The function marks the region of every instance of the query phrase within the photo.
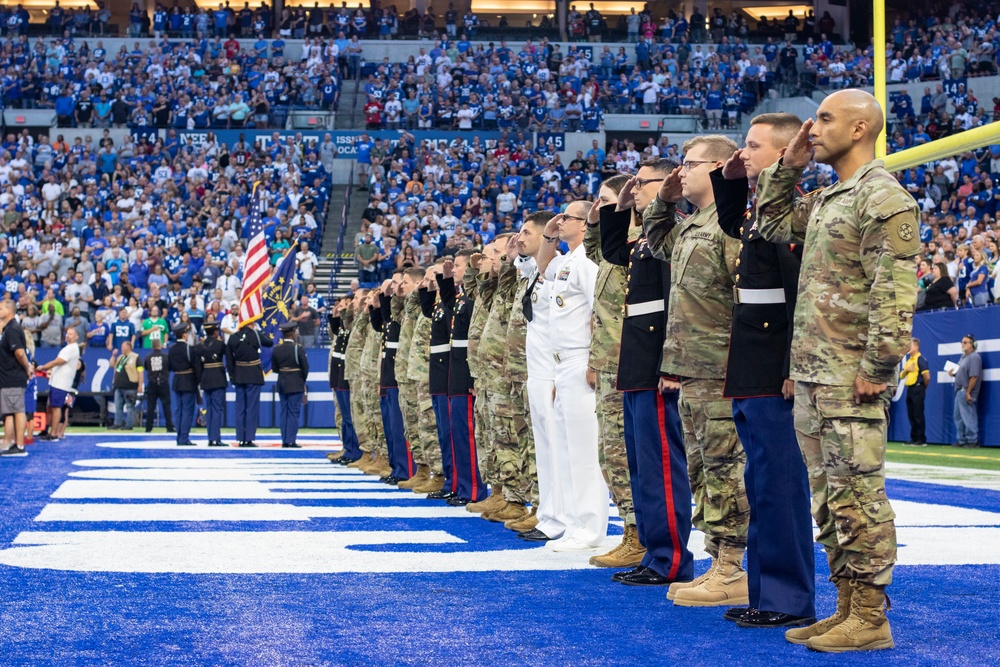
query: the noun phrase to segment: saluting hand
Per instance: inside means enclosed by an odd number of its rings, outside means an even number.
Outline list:
[[[508,238],[505,252],[508,262],[512,262],[518,255],[517,245],[519,234],[514,234]]]
[[[740,156],[742,151],[737,151],[724,163],[722,174],[724,179],[733,180],[747,177],[747,174],[744,161]]]
[[[477,252],[472,255],[469,260],[470,266],[474,269],[479,269],[484,256],[482,253]]]
[[[813,119],[808,119],[803,124],[799,131],[787,147],[781,162],[787,167],[801,169],[806,167],[812,158],[813,154],[813,147],[810,135],[810,131],[814,123]]]
[[[454,269],[454,263],[452,259],[446,259],[442,265],[442,271],[444,278],[452,278]]]
[[[678,203],[683,199],[681,177],[683,166],[679,166],[672,170],[663,181],[658,191],[657,196],[661,201],[668,203]]]
[[[627,210],[631,210],[634,206],[635,199],[634,192],[638,185],[638,176],[632,176],[625,184],[619,193],[616,207],[616,211],[619,212]]]
[[[607,202],[603,202],[601,198],[597,198],[592,204],[587,216],[587,225],[596,225],[600,219],[600,207],[604,205]]]
[[[559,230],[559,226],[564,217],[563,214],[557,214],[547,222],[543,230],[543,235],[550,238],[558,236]]]

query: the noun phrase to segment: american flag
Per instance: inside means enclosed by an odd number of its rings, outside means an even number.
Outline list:
[[[254,182],[248,219],[246,223],[248,227],[249,246],[244,268],[244,279],[242,288],[239,315],[240,326],[257,320],[263,315],[262,288],[267,281],[270,274],[270,268],[261,210],[262,205],[258,189],[260,182]]]

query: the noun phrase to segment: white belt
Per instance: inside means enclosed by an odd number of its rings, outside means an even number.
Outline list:
[[[335,353],[331,353],[331,357],[335,359],[344,360],[346,360],[346,356],[344,353],[340,353],[334,352]]]
[[[664,299],[660,299],[636,304],[624,304],[623,314],[625,318],[634,317],[662,312],[665,310],[665,303]]]
[[[469,340],[455,340],[453,339],[451,343],[451,348],[468,348]]]
[[[433,354],[449,352],[451,348],[451,345],[446,343],[447,344],[436,345],[430,346],[430,353]]]
[[[400,343],[396,342],[386,342],[385,344],[385,348],[388,349],[398,349]]]
[[[745,289],[733,287],[733,296],[736,304],[777,304],[786,302],[785,290],[781,288],[765,289]]]

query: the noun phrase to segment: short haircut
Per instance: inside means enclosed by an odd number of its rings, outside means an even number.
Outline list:
[[[455,259],[462,258],[466,258],[467,260],[477,252],[476,250],[467,248],[461,250],[456,254]]]
[[[694,148],[698,146],[705,146],[705,158],[714,161],[727,161],[738,149],[737,144],[731,139],[722,135],[706,135],[696,137],[684,143],[682,147],[682,152],[685,156]]]
[[[405,269],[401,268],[395,268],[392,273],[393,275],[397,275],[397,274],[401,275],[405,273]]]
[[[604,180],[601,185],[603,187],[607,187],[617,194],[620,193],[626,183],[630,180],[630,176],[626,174],[617,174]],[[652,164],[648,164],[654,161],[650,160],[640,166],[640,170],[643,166],[647,167],[654,168]]]
[[[529,214],[525,219],[525,223],[530,223],[535,228],[543,227],[556,215],[550,211],[537,211]]]
[[[920,347],[920,342],[919,338],[914,337],[911,339],[911,343],[917,346],[918,350]]]
[[[773,113],[766,113],[755,116],[751,121],[751,126],[756,125],[765,125],[772,128],[773,136],[773,142],[776,147],[784,147],[788,145],[800,130],[803,123],[799,117],[793,114],[785,112],[777,112]]]
[[[425,276],[426,272],[425,269],[418,267],[413,267],[405,269],[404,274],[417,281],[422,280]]]
[[[660,173],[668,173],[674,170],[678,165],[675,161],[668,158],[651,158],[640,163],[638,169],[648,168]]]

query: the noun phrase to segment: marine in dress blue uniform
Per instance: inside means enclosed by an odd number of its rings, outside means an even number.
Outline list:
[[[721,167],[710,174],[721,228],[729,236],[740,240],[733,322],[723,396],[733,399],[733,418],[747,457],[744,478],[750,509],[747,549],[749,608],[731,608],[725,616],[744,627],[766,627],[811,623],[815,619],[815,580],[808,478],[793,423],[793,402],[783,396],[783,384],[789,375],[792,329],[801,260],[801,247],[785,244],[773,244],[762,238],[757,228],[757,220],[747,178],[725,179]]]
[[[660,371],[670,287],[670,265],[654,257],[643,232],[635,241],[627,241],[632,211],[615,211],[615,204],[600,208],[602,255],[609,262],[626,267],[627,277],[621,346],[616,387],[623,392],[625,442],[639,539],[647,550],[638,568],[612,576],[615,580],[628,585],[657,586],[693,579],[693,555],[687,547],[691,526],[691,493],[676,390],[660,391]]]
[[[380,480],[391,485],[410,479],[415,472],[412,458],[406,438],[402,413],[399,400],[399,390],[395,372],[395,359],[399,344],[399,336],[401,327],[399,314],[402,309],[402,298],[379,293],[379,307],[370,309],[370,323],[374,330],[382,335],[379,382],[380,410],[387,446],[391,473]],[[393,299],[398,300],[394,306]],[[395,308],[396,316],[392,316]]]
[[[231,335],[226,348],[226,357],[229,374],[235,387],[236,399],[236,434],[239,447],[256,447],[255,440],[259,417],[259,404],[260,392],[264,382],[264,372],[261,364],[260,353],[261,347],[273,347],[273,340],[267,335],[256,330],[252,322],[242,326],[236,333]]]
[[[435,300],[435,291],[424,288],[419,289],[421,308],[425,316],[431,319],[429,386],[436,422],[444,476],[444,487],[439,491],[429,494],[427,498],[447,500],[457,495],[457,480],[454,474],[454,462],[448,389],[448,380],[451,346],[451,307],[439,300]]]
[[[455,496],[447,501],[450,506],[461,506],[485,500],[489,494],[479,472],[475,427],[473,382],[468,363],[468,342],[474,302],[456,288],[454,276],[441,274],[437,276],[440,300],[452,314],[448,380],[448,394],[450,426],[453,456],[453,487]]]
[[[282,448],[300,448],[296,441],[309,369],[307,356],[304,349],[294,341],[298,324],[292,320],[281,324],[279,328],[282,334],[282,340],[274,349],[271,361],[271,369],[277,374],[277,386],[279,398],[279,424],[281,436]]]
[[[225,394],[228,383],[225,366],[225,345],[218,335],[219,326],[216,322],[203,325],[206,336],[203,342],[195,347],[196,362],[199,372],[199,381],[203,394],[206,413],[206,420],[208,443],[209,447],[221,447],[226,445],[221,438],[221,430],[225,416]]]
[[[191,326],[185,323],[172,328],[177,340],[168,350],[168,368],[173,375],[172,380],[174,419],[177,429],[177,446],[194,446],[190,439],[190,432],[195,421],[198,392],[198,374],[196,364],[196,354],[185,339]]]
[[[329,319],[329,330],[333,340],[329,363],[329,384],[334,393],[341,417],[340,424],[340,435],[343,449],[340,457],[327,456],[332,462],[345,466],[361,458],[362,454],[354,427],[350,405],[350,382],[344,378],[347,345],[350,335],[349,325],[340,314],[332,314]]]

